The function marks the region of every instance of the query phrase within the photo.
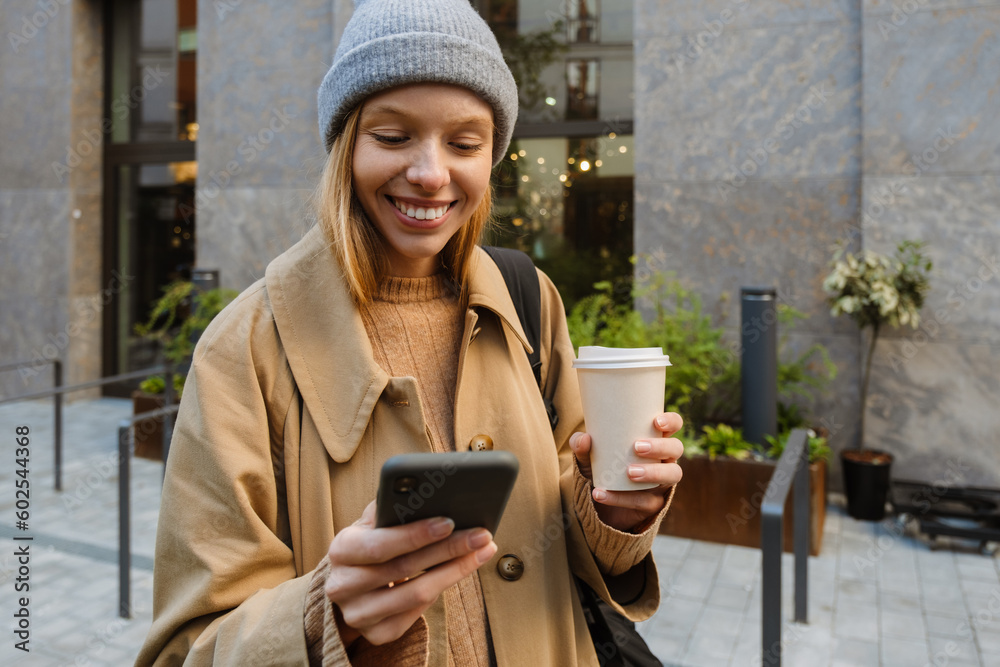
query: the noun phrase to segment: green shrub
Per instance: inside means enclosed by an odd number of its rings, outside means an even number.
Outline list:
[[[810,464],[821,460],[829,462],[831,451],[826,438],[818,435],[810,429],[807,441],[808,457]],[[768,459],[778,460],[784,451],[791,431],[785,431],[780,433],[778,437],[770,436],[765,436],[769,446],[765,453]]]
[[[670,273],[655,273],[650,279],[632,287],[632,295],[635,300],[651,304],[652,314],[648,321],[630,305],[616,303],[613,283],[605,281],[595,284],[596,293],[580,300],[568,315],[569,332],[575,347],[594,345],[613,347],[661,347],[670,357],[672,366],[668,368],[665,390],[665,408],[683,413],[694,425],[704,424],[710,409],[720,397],[712,394],[727,371],[728,354],[720,344],[723,330],[713,325],[710,316],[703,313],[700,296],[684,288]]]

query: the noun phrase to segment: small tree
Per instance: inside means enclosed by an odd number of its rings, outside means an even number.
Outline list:
[[[863,332],[867,328],[871,328],[869,345],[864,365],[861,394],[861,438],[857,448],[862,449],[867,398],[872,360],[879,334],[883,327],[908,325],[917,328],[919,321],[919,312],[930,289],[929,274],[932,268],[932,261],[923,254],[925,242],[905,241],[897,246],[896,253],[892,257],[866,250],[856,257],[842,246],[838,248],[831,262],[833,270],[824,280],[823,287],[830,295],[828,301],[832,307],[831,315],[847,314]]]

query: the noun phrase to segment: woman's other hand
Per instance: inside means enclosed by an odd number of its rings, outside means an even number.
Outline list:
[[[595,487],[592,494],[598,516],[606,524],[627,533],[652,518],[662,510],[667,493],[683,476],[677,461],[683,454],[683,445],[679,439],[671,437],[683,427],[683,419],[676,413],[663,413],[655,418],[654,424],[664,437],[636,441],[633,448],[637,456],[649,461],[640,465],[630,464],[626,473],[632,481],[658,484],[655,488],[633,491],[613,491]],[[582,474],[593,481],[590,462],[591,438],[587,433],[577,432],[568,440]]]
[[[492,558],[497,549],[490,533],[482,528],[454,532],[454,522],[445,518],[426,519],[402,526],[375,528],[375,504],[373,500],[357,522],[336,534],[329,547],[330,572],[325,585],[325,592],[337,611],[338,628],[345,648],[361,636],[376,645],[390,642],[402,636],[444,590],[469,575]]]

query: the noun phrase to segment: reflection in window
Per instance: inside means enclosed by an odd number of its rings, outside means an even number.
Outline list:
[[[162,288],[172,281],[190,279],[190,271],[194,263],[196,242],[194,211],[197,165],[193,162],[151,163],[120,166],[117,171],[118,193],[117,220],[118,255],[116,267],[121,274],[132,278],[124,287],[117,303],[118,350],[117,363],[122,372],[148,367],[157,361],[158,343],[136,335],[134,325],[146,320],[153,304],[162,294]]]
[[[599,41],[599,15],[598,0],[568,0],[567,41],[571,43],[595,43]]]
[[[198,128],[196,106],[197,0],[115,0],[113,9],[111,99],[112,140],[117,143],[195,141]]]
[[[589,120],[598,118],[598,59],[578,59],[566,61],[567,105],[566,116],[567,120]]]
[[[633,176],[632,137],[610,134],[596,137],[528,139],[515,140],[496,173],[496,216],[499,222],[490,242],[518,248],[532,255],[537,265],[548,273],[559,287],[567,306],[592,291],[592,284],[599,280],[614,280],[631,273]]]

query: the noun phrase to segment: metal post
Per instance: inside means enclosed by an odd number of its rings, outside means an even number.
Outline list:
[[[742,347],[741,372],[743,435],[748,442],[766,445],[765,435],[777,435],[777,324],[776,289],[767,287],[742,287],[741,292],[741,319]]]
[[[130,469],[131,447],[131,421],[127,419],[120,422],[118,433],[119,471],[119,616],[123,618],[131,618],[130,571],[131,560],[130,539]]]
[[[807,433],[804,429],[795,429],[789,436],[785,449],[767,486],[761,506],[762,594],[762,666],[781,667],[782,584],[781,569],[783,545],[783,522],[784,506],[792,486],[795,486],[794,505],[793,539],[795,552],[795,622],[806,622],[807,582],[807,564],[809,537],[809,490]]]
[[[63,394],[60,390],[53,396],[54,402],[54,477],[55,491],[62,492],[62,428],[63,406]],[[60,359],[53,359],[53,370],[54,374],[53,381],[54,388],[61,389],[63,385],[62,368],[62,363]]]
[[[762,664],[766,667],[781,667],[781,616],[782,586],[781,568],[782,548],[782,518],[780,514],[776,515],[763,514],[762,520]]]
[[[198,291],[201,292],[218,288],[220,283],[220,269],[215,269],[193,268],[191,272],[191,281]]]
[[[795,476],[793,505],[794,509],[793,530],[794,552],[794,570],[795,622],[807,623],[808,560],[809,546],[811,539],[811,494],[809,468],[808,439],[802,449]]]

